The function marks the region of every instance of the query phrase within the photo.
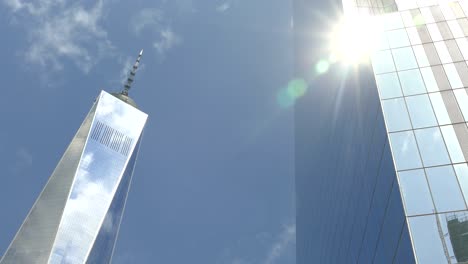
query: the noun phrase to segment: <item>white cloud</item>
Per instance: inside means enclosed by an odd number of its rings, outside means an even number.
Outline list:
[[[276,262],[286,251],[287,250],[291,248],[291,245],[295,244],[296,234],[296,228],[295,224],[291,225],[288,225],[284,226],[283,230],[279,237],[279,238],[271,247],[264,262],[264,264],[271,264],[276,263]]]
[[[140,35],[142,31],[147,31],[154,35],[153,46],[159,55],[162,57],[171,49],[182,42],[182,38],[177,34],[173,31],[169,24],[164,18],[164,13],[159,9],[151,8],[147,8],[142,10],[132,17],[131,21],[132,29],[136,35]]]
[[[158,40],[153,43],[153,47],[156,49],[159,54],[164,55],[166,51],[170,50],[172,48],[177,45],[181,43],[181,37],[180,37],[173,32],[170,28],[165,28],[167,29],[164,29],[159,32],[160,36],[159,40]]]
[[[70,60],[84,72],[88,72],[96,63],[99,59],[109,52],[113,47],[107,36],[107,32],[100,26],[100,22],[103,18],[104,14],[104,0],[97,0],[91,7],[87,8],[80,4],[74,3],[69,4],[62,0],[40,0],[33,3],[20,0],[3,0],[4,4],[9,7],[15,19],[20,21],[25,25],[25,30],[28,37],[28,46],[24,52],[24,56],[27,61],[53,70],[61,70],[63,67],[63,59]]]
[[[226,3],[223,3],[219,5],[216,7],[216,11],[221,12],[221,13],[224,12],[230,8],[231,6],[229,2],[224,2]]]

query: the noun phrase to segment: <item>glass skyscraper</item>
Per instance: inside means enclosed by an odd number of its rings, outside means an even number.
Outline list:
[[[96,100],[74,138],[62,157],[47,183],[0,262],[5,263],[110,263],[133,173],[142,134],[148,115],[137,109],[133,100],[128,95],[128,91],[139,62],[139,58],[131,73],[124,92],[112,94],[102,91]]]
[[[399,0],[383,0],[325,1],[321,3],[297,0],[294,9],[296,75],[305,77],[310,84],[309,91],[295,103],[296,130],[297,253],[297,263],[468,263],[468,90],[468,1]],[[322,39],[306,34],[324,24],[320,17],[333,17],[341,4],[346,16],[356,19],[369,18],[367,22],[380,28],[378,34],[372,31],[367,32],[376,44],[370,56],[370,64],[344,68],[331,60],[328,72],[309,76],[315,62],[321,59],[319,53]],[[317,17],[317,9],[323,12]]]

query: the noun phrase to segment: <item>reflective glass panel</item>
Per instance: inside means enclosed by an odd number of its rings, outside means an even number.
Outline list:
[[[404,131],[406,132],[390,133],[389,136],[393,155],[397,169],[398,170],[402,170],[413,169],[422,167],[421,159],[420,159],[415,139],[412,131]]]
[[[468,259],[468,241],[467,237],[468,227],[468,211],[462,211],[460,212],[454,212],[443,214],[439,214],[437,218],[444,240],[447,251],[452,264],[456,263],[461,264],[467,263]]]
[[[405,95],[412,95],[424,93],[426,92],[425,86],[418,68],[413,70],[411,70],[398,72],[404,96]]]
[[[441,41],[439,42],[435,42],[434,44],[436,48],[437,52],[442,63],[451,63],[452,61],[452,60],[446,45],[445,46],[445,42]]]
[[[382,103],[384,113],[388,131],[390,132],[411,129],[411,124],[407,112],[405,102],[403,98],[396,98],[394,99],[383,100]]]
[[[436,24],[434,23],[430,24],[428,24],[426,25],[433,41],[441,41],[443,39],[441,34]]]
[[[402,96],[402,92],[400,86],[399,80],[397,74],[395,72],[391,73],[378,75],[376,75],[376,80],[378,88],[380,93],[381,99],[385,99],[389,98],[400,97]]]
[[[456,39],[457,38],[464,37],[464,34],[462,30],[456,20],[451,20],[446,22],[448,23],[448,24],[452,33]]]
[[[431,104],[429,98],[427,94],[412,96],[406,98],[407,105],[410,117],[412,122],[413,128],[419,128],[433,126],[437,126],[437,121],[433,112]]]
[[[462,81],[461,80],[456,69],[454,64],[453,65],[452,63],[443,65],[444,67],[444,69],[449,81],[452,88],[454,89],[463,87]]]
[[[435,21],[429,8],[427,7],[425,7],[420,9],[421,14],[424,20],[424,23],[428,24],[429,23],[434,23]]]
[[[464,121],[468,121],[468,95],[466,90],[464,89],[458,89],[453,91],[455,95],[456,99],[464,117]]]
[[[462,210],[467,209],[456,177],[453,169],[451,165],[449,166],[436,167],[430,168],[426,168],[426,173],[434,202],[437,212],[445,212],[449,211]]]
[[[457,164],[453,165],[454,168],[463,194],[465,199],[465,202],[468,203],[468,165],[465,163],[461,164]]]
[[[463,38],[456,39],[457,44],[465,60],[468,60],[468,41],[465,37]]]
[[[423,163],[426,166],[434,166],[446,164],[451,163],[443,140],[442,136],[438,127],[434,127],[432,128],[427,128],[423,129],[415,130],[415,134],[416,138],[419,148]]]
[[[458,140],[454,129],[453,126],[449,125],[448,126],[444,126],[440,127],[451,159],[453,164],[454,163],[465,162],[465,160],[460,144]]]
[[[407,216],[410,216],[422,214],[429,214],[434,212],[434,208],[430,192],[428,186],[424,170],[420,169],[418,170],[414,170],[399,172],[399,181],[402,193],[404,199]]]
[[[412,217],[408,218],[409,223],[410,227],[410,231],[412,235],[412,239],[416,253],[416,257],[419,263],[424,264],[437,264],[448,263],[444,252],[442,243],[436,219],[435,215],[424,216]]]
[[[411,47],[407,47],[403,48],[393,49],[392,52],[395,61],[396,69],[400,71],[400,70],[404,70],[413,69],[418,67],[414,54]]]
[[[390,51],[386,50],[382,51],[376,51],[372,57],[372,63],[375,75],[376,74],[378,74],[391,72],[395,71],[395,67],[393,61],[392,55]]]
[[[427,57],[424,49],[422,45],[415,45],[417,46],[413,46],[413,49],[418,63],[419,67],[425,67],[430,66],[430,64]]]
[[[439,124],[442,125],[450,124],[451,122],[446,108],[444,102],[440,93],[431,93],[429,95]]]
[[[405,29],[400,29],[396,30],[389,31],[386,33],[390,47],[390,48],[394,48],[405,47],[410,45],[409,39],[408,37]]]
[[[402,19],[399,13],[397,12],[393,12],[395,13],[389,13],[382,16],[382,20],[384,25],[384,29],[387,30],[391,30],[401,28],[405,27],[404,26]]]
[[[427,68],[420,68],[420,71],[422,75],[424,82],[428,92],[434,92],[439,91],[439,89],[435,78],[431,68],[429,67],[425,67]]]

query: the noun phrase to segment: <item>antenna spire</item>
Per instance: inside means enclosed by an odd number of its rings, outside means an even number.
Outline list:
[[[128,96],[128,93],[131,87],[132,82],[133,83],[136,72],[140,63],[141,58],[143,53],[143,49],[142,49],[139,54],[137,58],[135,63],[130,71],[125,84],[124,86],[124,90],[120,93],[127,96]]]

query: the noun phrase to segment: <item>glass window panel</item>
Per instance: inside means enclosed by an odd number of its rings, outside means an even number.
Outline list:
[[[383,21],[384,29],[387,30],[391,30],[401,28],[405,27],[404,26],[403,21],[399,13],[397,12],[393,13],[391,13],[383,15]]]
[[[425,95],[411,96],[406,98],[407,105],[413,128],[419,128],[433,126],[437,126],[437,121],[434,114],[428,95],[424,94]]]
[[[463,31],[465,36],[468,36],[468,22],[467,18],[459,18],[461,19],[457,19],[457,21],[459,24],[462,30]]]
[[[447,22],[452,33],[455,38],[459,38],[464,37],[464,34],[460,26],[456,20],[449,20],[451,21],[447,21]]]
[[[431,6],[430,9],[433,17],[436,22],[441,21],[443,21],[445,19],[443,15],[442,11],[438,5],[434,5],[436,6]]]
[[[424,19],[424,21],[426,24],[430,23],[434,23],[435,21],[429,8],[427,7],[423,7],[425,8],[420,8],[421,13]]]
[[[459,2],[460,5],[462,9],[464,14],[463,15],[461,13],[461,17],[465,17],[466,16],[465,14],[468,14],[468,2],[464,1],[460,2],[462,3]]]
[[[378,88],[380,93],[381,99],[385,99],[397,97],[401,97],[403,95],[402,94],[399,81],[397,74],[395,72],[391,73],[378,75],[376,75],[376,80]]]
[[[416,27],[406,28],[411,44],[413,44],[411,45],[422,44],[422,42],[420,38],[417,30]]]
[[[440,22],[436,23],[437,26],[441,35],[444,40],[451,39],[453,39],[453,36],[447,23],[447,22],[443,21],[445,22]]]
[[[434,44],[436,48],[437,52],[442,63],[451,63],[452,61],[451,57],[446,46],[444,42],[443,41],[441,42],[435,42]]]
[[[465,162],[464,164],[459,164],[453,165],[461,188],[464,195],[465,201],[467,204],[468,202],[468,166]]]
[[[452,11],[454,16],[452,17],[450,17],[446,16],[447,20],[450,19],[458,18],[462,18],[466,16],[465,15],[462,8],[461,7],[458,2],[452,2],[448,4],[450,5],[449,6]]]
[[[422,167],[421,159],[420,159],[415,139],[412,131],[404,131],[406,132],[390,133],[389,138],[391,144],[393,156],[394,158],[397,170],[402,170],[413,169]]]
[[[386,51],[376,51],[372,57],[372,63],[375,75],[376,74],[385,73],[395,71],[395,67],[393,61],[392,55],[390,51],[388,50],[384,50]]]
[[[465,61],[455,62],[454,64],[458,73],[459,78],[460,78],[462,83],[464,87],[468,87],[468,67]]]
[[[442,97],[440,93],[433,93],[429,95],[438,121],[439,125],[443,125],[450,124],[451,122],[449,117],[448,112],[443,101]]]
[[[426,91],[424,83],[422,79],[422,77],[419,71],[419,69],[414,69],[416,70],[411,70],[398,72],[403,92],[403,94],[407,95],[411,95],[425,93]]]
[[[448,91],[445,91],[441,92],[441,96],[442,96],[444,103],[452,123],[459,123],[464,121],[464,119],[461,111],[458,106],[458,104],[452,90]]]
[[[429,32],[426,26],[427,25],[419,25],[421,26],[417,26],[417,31],[420,39],[422,43],[431,43],[432,41],[431,37],[430,36]]]
[[[389,46],[387,38],[384,32],[382,32],[376,35],[378,36],[374,37],[376,38],[375,49],[376,50],[382,50],[389,49]]]
[[[453,91],[455,95],[456,99],[464,117],[464,121],[468,121],[468,95],[466,89],[458,89]]]
[[[456,39],[456,41],[461,52],[465,60],[468,60],[468,40],[465,38],[458,38],[460,39]]]
[[[423,45],[425,51],[430,64],[432,65],[436,65],[441,64],[441,62],[438,55],[435,47],[433,43],[427,43]]]
[[[446,166],[430,168],[426,168],[426,172],[429,184],[434,202],[436,208],[438,212],[445,212],[449,211],[462,210],[466,209],[466,206],[452,166]]]
[[[422,45],[415,45],[417,46],[413,46],[413,49],[418,63],[419,67],[425,67],[430,65],[424,49]]]
[[[395,48],[409,46],[410,44],[407,34],[405,29],[398,29],[400,30],[394,30],[386,32],[390,48]]]
[[[445,256],[441,239],[439,233],[439,231],[436,220],[434,215],[424,216],[412,217],[408,218],[412,240],[414,245],[416,256],[418,263],[425,264],[434,264],[447,263],[447,260]]]
[[[454,129],[453,126],[449,125],[450,126],[442,126],[441,129],[450,157],[452,161],[452,163],[456,163],[465,162],[465,160],[461,147]]]
[[[450,90],[451,88],[450,84],[447,77],[445,73],[445,71],[442,65],[437,65],[431,67],[432,70],[438,86],[438,89],[442,91],[443,90]]]
[[[382,100],[382,106],[384,111],[387,128],[389,132],[405,130],[411,129],[411,124],[407,112],[405,102],[403,98],[398,98],[394,99]]]
[[[456,19],[456,18],[450,6],[448,5],[440,3],[442,4],[439,5],[444,16],[446,21],[447,20]]]
[[[418,8],[417,3],[415,0],[400,0],[398,3],[398,0],[397,1],[399,11],[400,10],[407,10],[409,9]],[[412,9],[411,11],[413,11]],[[418,11],[419,13],[419,10]]]
[[[439,89],[436,80],[430,67],[426,67],[428,68],[421,68],[420,71],[422,75],[424,82],[428,92],[432,92],[439,91]]]
[[[441,34],[437,25],[438,24],[432,23],[434,24],[428,24],[426,25],[431,37],[433,41],[439,41],[443,40],[443,38]]]
[[[445,64],[443,65],[444,69],[449,81],[452,88],[452,89],[461,88],[463,87],[462,81],[461,80],[456,69],[454,64],[452,63],[448,64]]]
[[[392,53],[394,57],[396,68],[398,70],[404,70],[416,68],[418,67],[417,64],[414,54],[411,47],[406,47],[404,48],[400,48],[392,50]]]
[[[462,54],[461,53],[455,40],[451,39],[453,40],[449,40],[445,41],[445,43],[449,52],[450,56],[454,62],[459,61],[463,61],[464,59]]]
[[[405,11],[400,12],[402,17],[403,22],[405,26],[406,27],[410,27],[415,26],[411,12],[409,10],[405,10]]]
[[[419,148],[421,156],[424,166],[434,166],[446,164],[450,164],[450,160],[442,136],[438,127],[434,127],[432,128],[428,128],[416,130],[414,131]]]
[[[399,177],[399,181],[401,189],[405,204],[406,212],[406,216],[411,216],[421,214],[429,214],[435,212],[434,207],[431,195],[428,186],[424,170],[420,169],[419,170],[415,170],[400,172],[398,173]]]

